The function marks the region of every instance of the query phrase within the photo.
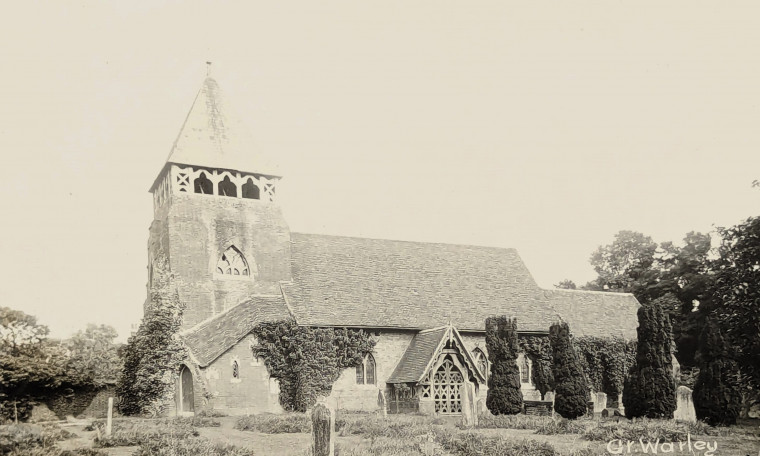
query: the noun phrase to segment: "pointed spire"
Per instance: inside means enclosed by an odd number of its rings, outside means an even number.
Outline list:
[[[279,177],[279,170],[257,150],[252,137],[247,129],[231,115],[216,81],[210,77],[211,62],[206,62],[208,75],[203,82],[169,155],[166,163],[171,163],[211,168],[225,169]]]

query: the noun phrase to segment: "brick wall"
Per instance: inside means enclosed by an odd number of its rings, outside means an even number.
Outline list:
[[[186,306],[183,321],[183,328],[190,328],[224,310],[238,304],[252,294],[276,294],[280,293],[278,282],[291,279],[290,260],[290,231],[278,206],[264,201],[223,197],[190,193],[174,193],[171,200],[158,209],[150,229],[149,250],[149,260],[168,254],[172,272],[175,276],[181,300]],[[234,245],[244,256],[250,268],[251,276],[233,276],[216,274],[216,265],[221,255],[230,245]]]
[[[373,353],[376,364],[376,385],[357,385],[355,368],[346,369],[332,387],[331,398],[335,398],[340,408],[351,410],[379,410],[378,396],[381,389],[388,398],[388,391],[386,391],[386,381],[392,373],[415,334],[415,331],[388,331],[378,332],[370,331],[376,341]]]
[[[249,345],[256,339],[249,335],[216,360],[208,367],[202,370],[205,382],[212,396],[207,407],[222,410],[231,415],[266,413],[282,413],[278,398],[279,390],[276,381],[270,379],[267,369],[262,361],[254,358]],[[235,360],[239,363],[239,379],[233,378],[233,370],[232,365]]]

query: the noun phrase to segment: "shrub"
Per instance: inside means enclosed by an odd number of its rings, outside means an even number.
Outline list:
[[[700,337],[700,347],[698,356],[700,367],[693,391],[693,400],[697,418],[711,425],[731,425],[735,424],[740,411],[741,403],[741,395],[735,383],[735,377],[739,370],[737,364],[728,355],[725,341],[718,326],[714,320],[709,320]]]
[[[245,416],[238,419],[235,425],[235,429],[246,431],[255,431],[269,434],[290,433],[310,433],[312,428],[310,418],[305,414],[294,413],[282,415],[257,415]]]
[[[520,387],[520,376],[516,361],[518,355],[517,324],[516,319],[509,319],[504,316],[487,318],[485,323],[486,329],[486,346],[491,360],[491,374],[488,379],[488,388],[486,400],[486,406],[494,415],[509,414],[516,414],[522,412],[523,399]]]
[[[566,322],[553,324],[550,328],[550,340],[553,356],[553,375],[555,382],[555,397],[554,410],[561,416],[568,419],[574,419],[587,413],[588,391],[583,372],[573,346],[570,341],[570,331]]]
[[[669,314],[663,308],[665,304],[676,298],[669,294],[639,308],[638,313],[639,325],[637,329],[638,340],[635,364],[631,367],[623,392],[623,401],[626,413],[629,418],[639,417],[672,419],[676,406],[676,396],[674,375],[672,361],[672,348],[673,344],[672,331]]]

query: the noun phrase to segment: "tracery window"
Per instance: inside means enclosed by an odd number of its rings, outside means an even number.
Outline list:
[[[376,382],[376,365],[373,355],[368,353],[364,358],[361,364],[356,366],[356,384],[363,384],[374,385]]]
[[[249,267],[242,253],[234,246],[229,246],[221,256],[217,263],[216,271],[218,274],[240,276],[249,276]]]
[[[521,364],[520,365],[520,369],[521,383],[530,383],[530,372],[531,364],[527,355],[523,355]]]
[[[474,348],[473,355],[477,366],[487,381],[489,375],[489,371],[488,360],[485,354],[481,348]]]

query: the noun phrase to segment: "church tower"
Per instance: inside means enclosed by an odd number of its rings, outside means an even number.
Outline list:
[[[181,300],[185,305],[183,329],[188,329],[209,318],[244,301],[252,295],[280,295],[279,281],[291,280],[290,251],[290,232],[277,203],[276,190],[280,177],[277,168],[266,162],[256,150],[248,132],[232,119],[227,111],[217,81],[207,76],[197,95],[166,161],[150,189],[154,202],[154,219],[149,230],[148,253],[148,306],[151,293],[157,285],[154,274],[159,268],[172,274]]]

